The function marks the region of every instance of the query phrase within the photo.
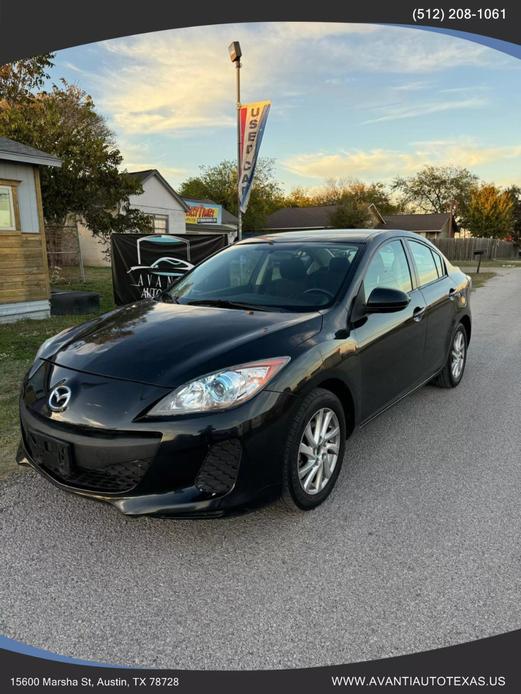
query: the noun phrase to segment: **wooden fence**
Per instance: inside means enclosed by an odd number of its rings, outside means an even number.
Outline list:
[[[503,259],[513,259],[518,257],[518,248],[511,242],[496,239],[471,237],[469,238],[441,238],[432,241],[449,260],[473,260],[477,258],[473,255],[475,251],[485,251],[482,257],[484,260]]]

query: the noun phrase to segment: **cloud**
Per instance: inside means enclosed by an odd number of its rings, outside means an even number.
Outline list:
[[[326,85],[343,85],[357,77],[372,74],[422,75],[462,66],[490,66],[508,58],[497,57],[491,49],[460,39],[403,28],[363,24],[321,23],[278,23],[209,26],[172,30],[103,42],[99,73],[94,84],[98,101],[119,133],[164,133],[184,135],[202,129],[216,129],[233,126],[235,122],[233,103],[235,72],[228,59],[226,47],[232,39],[240,39],[244,55],[243,101],[271,97],[277,104],[270,117],[279,118],[301,96]],[[397,87],[403,94],[424,88],[423,80],[412,80]],[[412,117],[405,111],[380,115],[380,119]]]
[[[68,61],[64,61],[63,63],[62,61],[62,66],[74,72],[80,73],[82,74],[86,74],[83,70],[73,63]]]
[[[351,178],[375,179],[383,180],[392,178],[399,174],[408,176],[427,164],[440,165],[453,165],[474,168],[504,160],[521,158],[521,143],[510,146],[481,146],[476,142],[468,140],[437,140],[412,143],[410,151],[400,151],[388,149],[354,150],[332,153],[322,152],[296,155],[287,159],[280,164],[289,172],[308,179]]]
[[[85,69],[70,61],[65,60],[61,62],[60,61],[59,66],[69,71],[74,74],[77,78],[78,76],[85,80],[87,80],[95,82],[98,78],[97,72]]]
[[[378,109],[382,115],[376,117],[365,121],[363,124],[369,124],[399,120],[454,110],[480,108],[484,106],[488,103],[486,99],[477,97],[475,98],[461,99],[450,101],[445,100],[439,101],[430,101],[408,105],[387,105]]]
[[[391,90],[399,92],[412,92],[417,91],[424,90],[430,87],[432,83],[428,81],[413,81],[391,86]]]
[[[375,35],[364,41],[363,45],[355,42],[337,42],[331,56],[334,60],[349,67],[352,66],[364,72],[393,73],[400,75],[420,75],[468,66],[498,66],[505,62],[505,58],[484,46],[457,38],[431,34],[427,38],[423,32],[413,29],[393,27],[384,27]]]
[[[463,86],[440,89],[438,93],[455,94],[472,94],[481,93],[489,91],[490,87],[483,85],[474,85],[470,86]]]
[[[247,88],[243,90],[247,98],[264,98],[258,94],[264,90],[271,95],[277,73],[288,76],[288,71],[295,56],[295,46],[311,45],[323,41],[324,37],[372,33],[375,27],[359,25],[327,24],[278,24],[256,25],[201,27],[163,32],[105,42],[104,48],[118,68],[102,76],[98,83],[103,108],[110,114],[116,127],[125,133],[140,132],[151,133],[185,131],[203,128],[216,128],[235,125],[233,102],[235,87],[235,71],[229,61],[226,48],[231,39],[239,33],[244,54],[247,55],[248,82],[257,92],[248,97]],[[299,96],[302,92],[294,86],[284,93],[287,98]],[[280,59],[283,44],[285,48],[284,64]]]
[[[177,181],[185,177],[188,173],[186,169],[171,166],[166,162],[166,158],[152,154],[149,146],[140,139],[134,142],[131,138],[124,138],[119,143],[119,147],[123,157],[122,169],[125,169],[130,172],[152,169],[158,169],[163,176],[173,184]]]

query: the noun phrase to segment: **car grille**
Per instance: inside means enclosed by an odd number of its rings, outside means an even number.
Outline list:
[[[129,462],[114,464],[101,469],[87,469],[79,467],[73,468],[70,474],[63,475],[57,467],[47,463],[42,467],[58,479],[69,485],[88,490],[112,493],[125,492],[130,491],[140,483],[149,467],[150,461],[135,460]]]
[[[241,457],[242,449],[238,438],[212,445],[202,464],[195,481],[195,486],[203,492],[211,494],[224,494],[232,489],[237,479]]]
[[[57,445],[70,450],[68,454],[63,454],[59,449],[52,455],[48,455],[42,460],[40,453],[42,445],[48,439],[32,432],[28,432],[22,428],[22,434],[26,448],[33,462],[59,482],[80,489],[110,493],[117,493],[128,492],[134,488],[141,482],[151,463],[151,459],[138,459],[110,464],[102,467],[89,468],[76,464],[71,446],[63,442],[56,441]]]

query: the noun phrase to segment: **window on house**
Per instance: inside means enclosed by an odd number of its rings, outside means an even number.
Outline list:
[[[4,185],[0,185],[0,230],[9,231],[16,230],[15,199],[14,201],[13,190],[11,186]]]
[[[168,215],[151,215],[152,219],[153,229],[154,233],[164,234],[168,233]]]

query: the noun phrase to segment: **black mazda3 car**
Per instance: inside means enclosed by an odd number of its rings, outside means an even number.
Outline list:
[[[17,460],[29,464],[62,489],[110,503],[127,515],[216,516],[250,509],[281,496],[297,509],[313,509],[329,495],[340,473],[350,433],[428,381],[446,388],[456,387],[462,378],[471,334],[470,279],[421,236],[401,231],[361,230],[331,230],[268,235],[248,240],[218,252],[182,277],[157,301],[144,301],[125,306],[63,332],[43,344],[23,382],[20,405],[22,439]]]

